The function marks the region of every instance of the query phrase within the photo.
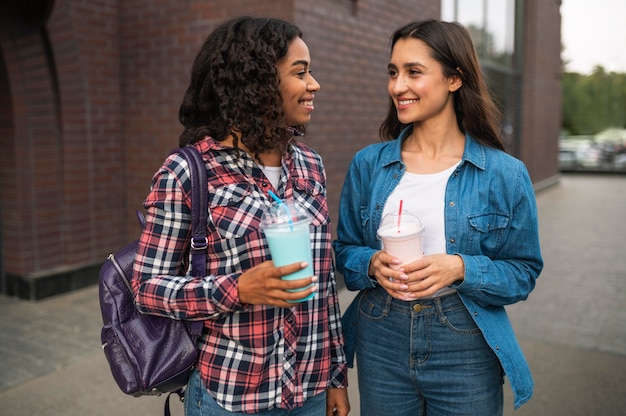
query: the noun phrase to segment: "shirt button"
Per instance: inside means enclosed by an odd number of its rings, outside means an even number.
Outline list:
[[[455,238],[450,238],[450,240],[449,240],[451,244],[453,244],[457,241],[456,240]]]
[[[449,204],[450,207],[454,207],[455,206],[455,202],[454,201],[450,201]]]

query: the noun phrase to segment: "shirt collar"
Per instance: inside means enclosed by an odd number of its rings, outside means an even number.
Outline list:
[[[486,157],[484,147],[472,137],[468,133],[465,136],[465,146],[462,160],[460,165],[466,162],[473,164],[479,169],[484,170]],[[413,128],[412,124],[403,129],[396,140],[391,141],[388,148],[388,151],[383,153],[381,160],[383,166],[387,166],[396,163],[402,163],[401,154],[401,145],[404,140],[411,135]]]
[[[233,150],[239,151],[243,153],[243,158],[249,158],[250,162],[253,159],[245,152],[239,149],[235,149],[235,148],[231,146],[225,145],[221,142],[216,140],[210,136],[206,136],[206,137],[195,144],[201,154],[207,153],[208,151]],[[293,139],[288,142],[286,153],[283,156],[283,162],[288,164],[291,163],[294,158],[294,153],[293,147],[297,145],[297,141]]]
[[[232,149],[232,146],[226,146],[222,143],[209,136],[207,136],[194,145],[199,149],[201,153],[205,153],[212,150],[217,150]]]
[[[465,146],[464,153],[462,159],[462,163],[467,162],[472,164],[481,170],[485,170],[486,160],[486,155],[484,146],[482,145],[472,137],[468,134],[466,134]]]
[[[402,143],[412,132],[412,126],[408,126],[400,132],[398,138],[394,140],[389,142],[389,146],[385,152],[381,156],[382,166],[386,167],[392,164],[398,163],[402,163],[401,154],[401,147]]]

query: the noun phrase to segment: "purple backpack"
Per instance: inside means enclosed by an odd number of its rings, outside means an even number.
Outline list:
[[[198,358],[196,341],[202,330],[202,321],[189,322],[140,313],[135,306],[130,282],[138,244],[136,240],[108,257],[99,272],[99,300],[104,324],[101,333],[102,348],[107,359],[114,379],[124,393],[135,396],[168,394],[165,406],[165,414],[169,416],[169,393],[176,392],[182,399],[186,385]],[[190,167],[192,209],[191,262],[194,276],[205,276],[206,265],[208,197],[206,167],[197,149],[188,146],[173,150],[186,158]],[[143,229],[145,218],[138,212],[140,223]]]

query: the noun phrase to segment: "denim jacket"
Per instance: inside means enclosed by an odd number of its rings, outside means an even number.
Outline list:
[[[534,287],[543,265],[539,243],[537,213],[534,191],[526,168],[522,162],[504,152],[482,145],[467,134],[462,161],[449,178],[446,189],[444,213],[446,248],[448,254],[458,254],[463,258],[465,269],[464,281],[453,285],[500,362],[511,384],[517,408],[530,399],[534,384],[528,366],[503,306],[525,300]],[[356,154],[347,173],[340,200],[337,240],[333,242],[337,263],[337,270],[343,275],[347,288],[354,291],[365,290],[377,284],[368,274],[370,257],[382,247],[376,234],[386,200],[399,182],[406,169],[401,159],[401,142],[412,132],[409,126],[396,140],[370,145]],[[352,362],[356,340],[352,323],[356,316],[356,307],[349,307],[343,319],[348,361]]]

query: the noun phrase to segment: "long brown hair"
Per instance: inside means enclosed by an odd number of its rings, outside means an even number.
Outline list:
[[[414,38],[422,41],[431,49],[431,56],[441,64],[444,76],[458,75],[463,79],[463,86],[454,92],[454,107],[458,125],[463,134],[469,134],[474,138],[485,145],[504,150],[504,146],[499,131],[501,114],[491,97],[481,70],[478,58],[468,31],[459,23],[434,20],[426,20],[411,23],[397,30],[390,39],[391,50],[399,39]],[[390,98],[388,113],[379,130],[380,140],[387,141],[395,139],[401,131],[406,126],[398,120],[396,107]]]

